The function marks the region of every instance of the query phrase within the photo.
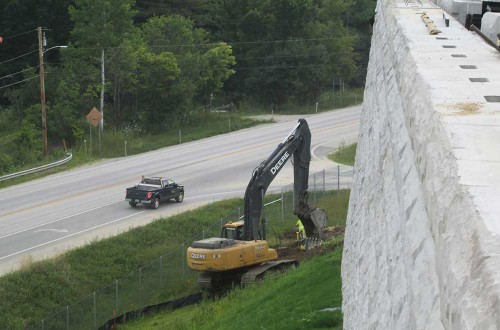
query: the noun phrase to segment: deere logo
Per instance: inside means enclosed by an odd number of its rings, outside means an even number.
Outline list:
[[[192,259],[204,259],[207,257],[203,254],[197,253],[192,253],[191,256]]]
[[[273,175],[277,174],[276,173],[287,159],[288,159],[289,155],[287,150],[285,153],[275,165],[270,170]]]

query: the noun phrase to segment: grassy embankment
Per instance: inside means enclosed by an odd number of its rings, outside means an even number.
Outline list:
[[[161,288],[157,279],[152,279],[150,283],[142,283],[143,287],[151,287],[155,295],[144,304],[156,303],[184,295],[197,290],[193,272],[183,277],[180,271],[186,246],[181,245],[200,233],[204,228],[206,236],[216,236],[220,231],[219,219],[232,213],[243,204],[241,199],[234,199],[216,203],[191,211],[167,218],[157,220],[148,225],[134,229],[113,238],[92,242],[81,248],[70,251],[56,258],[39,262],[26,261],[22,270],[0,277],[0,329],[21,329],[63,309],[61,314],[45,321],[45,326],[49,328],[49,321],[64,325],[66,321],[65,306],[69,306],[69,322],[79,322],[75,318],[86,318],[92,320],[92,316],[84,315],[86,311],[92,311],[92,292],[98,291],[99,302],[105,295],[104,287],[111,287],[111,296],[114,297],[114,280],[119,279],[121,292],[128,292],[124,285],[130,282],[126,279],[130,273],[148,265],[163,255],[163,260],[171,266],[165,275],[171,280]],[[317,206],[325,209],[329,216],[330,224],[344,225],[349,195],[349,191],[334,191],[317,194]],[[275,203],[265,210],[268,221],[268,240],[272,245],[281,242],[283,234],[291,231],[296,219],[290,211],[282,221],[280,215],[281,203]],[[98,326],[111,317],[105,319],[97,318]],[[265,199],[269,201],[278,197],[270,195]],[[291,203],[291,196],[285,196],[288,202]],[[97,313],[101,315],[103,311],[98,308]],[[136,291],[133,283],[131,293]],[[144,282],[147,274],[143,272]],[[340,273],[330,275],[339,277]],[[79,312],[80,307],[85,311]],[[120,293],[120,297],[127,296]],[[296,287],[301,292],[300,286]]]
[[[342,146],[334,153],[328,154],[328,158],[334,162],[346,165],[353,166],[355,157],[357,144],[351,144],[353,145]]]
[[[205,301],[199,305],[160,314],[119,326],[118,329],[217,329],[304,329],[342,329],[341,296],[341,267],[342,249],[338,248],[332,252],[315,258],[303,263],[296,269],[290,271],[279,277],[268,278],[261,282],[243,289],[237,289],[218,301]]]

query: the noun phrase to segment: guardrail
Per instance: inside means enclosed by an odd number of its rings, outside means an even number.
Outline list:
[[[72,153],[67,153],[65,158],[56,162],[40,166],[35,168],[22,171],[15,173],[10,174],[3,176],[0,177],[0,182],[3,181],[10,179],[19,177],[25,175],[30,174],[59,166],[65,164],[71,160],[72,158]]]

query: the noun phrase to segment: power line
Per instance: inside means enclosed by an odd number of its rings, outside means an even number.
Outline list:
[[[236,71],[251,70],[264,70],[285,69],[305,68],[324,67],[334,68],[339,67],[344,67],[344,65],[336,65],[330,64],[324,63],[326,64],[316,64],[294,65],[272,66],[247,67],[238,67],[228,68]]]
[[[0,63],[1,64],[2,64],[13,61],[22,57],[38,52],[38,50],[34,50],[30,52],[29,52],[14,58],[12,58],[8,60],[1,62]]]
[[[19,56],[0,62],[0,64],[2,64],[10,62],[31,54],[38,52],[38,48],[34,50]],[[24,32],[11,36],[4,37],[4,39],[9,39],[13,38],[30,33],[38,31],[36,29],[35,30],[31,30]],[[47,31],[50,29],[46,29],[42,28],[42,31]]]
[[[257,59],[271,59],[292,58],[314,57],[323,56],[330,56],[334,54],[337,55],[347,55],[351,56],[355,54],[367,54],[370,52],[368,51],[363,52],[359,51],[355,51],[351,52],[345,51],[343,52],[334,52],[320,53],[289,55],[279,55],[263,56],[241,57],[237,57],[238,60]]]
[[[37,30],[32,30],[24,32],[11,36],[6,36],[2,38],[6,39],[10,39],[26,34],[36,31]]]
[[[154,49],[155,48],[160,48],[183,47],[192,47],[213,46],[217,45],[221,43],[225,43],[232,46],[234,45],[247,44],[257,44],[280,43],[302,42],[313,41],[333,40],[340,39],[356,39],[371,38],[371,36],[348,36],[346,37],[338,37],[320,38],[300,39],[278,40],[251,41],[245,42],[227,42],[223,41],[208,43],[179,44],[172,44],[166,45],[152,46],[148,45],[148,48]],[[74,48],[74,50],[101,50],[104,48],[105,50],[110,49],[125,49],[127,48],[118,46],[114,47],[104,47],[82,47]]]
[[[6,75],[2,77],[0,77],[0,80],[6,78],[12,77],[13,76],[27,71],[32,70],[39,67],[40,66],[34,66],[36,67],[31,67],[17,72]]]
[[[13,85],[19,84],[23,82],[37,78],[39,78],[39,75],[35,76],[32,77],[28,78],[27,78],[23,80],[13,83],[3,86],[0,87],[0,89],[3,89],[9,87]]]
[[[295,43],[299,42],[320,41],[324,41],[342,39],[342,40],[349,39],[354,39],[371,38],[371,36],[349,36],[345,37],[340,37],[320,38],[300,39],[278,40],[251,41],[243,42],[228,42],[222,41],[210,43],[198,44],[175,44],[171,45],[151,46],[147,46],[150,48],[158,48],[181,47],[191,47],[210,46],[214,46],[220,44],[221,42],[232,46],[236,45],[255,44],[260,44],[283,43]]]

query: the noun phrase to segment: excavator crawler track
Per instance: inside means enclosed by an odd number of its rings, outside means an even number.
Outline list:
[[[244,286],[255,282],[263,278],[267,272],[274,271],[283,272],[289,269],[295,268],[300,264],[295,260],[282,259],[284,260],[270,261],[254,267],[250,267],[245,269],[241,269],[237,271],[223,272],[204,272],[199,275],[197,281],[200,288],[205,291],[216,294],[219,294],[238,286]]]
[[[271,261],[256,267],[253,267],[243,274],[241,278],[241,285],[245,285],[253,283],[258,280],[262,278],[268,271],[286,271],[287,269],[294,268],[298,266],[298,261],[285,259],[283,260]]]

